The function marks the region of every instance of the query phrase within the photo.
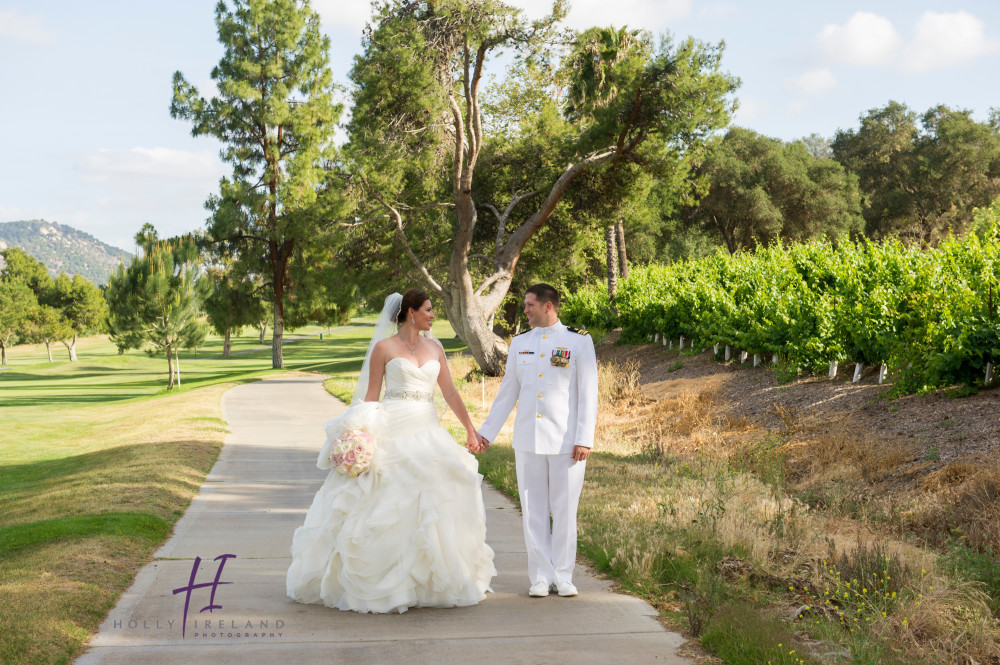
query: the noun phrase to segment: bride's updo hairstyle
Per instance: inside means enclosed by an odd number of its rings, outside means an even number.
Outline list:
[[[418,310],[431,298],[426,292],[413,288],[406,291],[403,295],[400,310],[396,317],[396,321],[397,325],[402,325],[409,318],[409,309]]]

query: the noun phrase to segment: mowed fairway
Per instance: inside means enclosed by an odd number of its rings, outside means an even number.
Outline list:
[[[53,347],[55,362],[48,363],[44,347],[13,347],[10,367],[0,373],[0,627],[0,663],[69,663],[79,652],[142,565],[148,562],[197,492],[218,455],[226,430],[220,407],[222,394],[235,384],[282,373],[272,369],[270,348],[221,359],[221,340],[211,338],[204,348],[181,355],[182,389],[166,392],[166,359],[134,352],[119,356],[113,344],[99,337],[80,340],[77,363],[69,363],[63,346]],[[370,320],[361,319],[327,334],[287,344],[284,349],[286,371],[347,372],[358,370],[371,334]],[[450,351],[461,348],[446,322],[438,322],[434,329]],[[256,336],[234,339],[234,353],[260,345]],[[290,332],[287,337],[321,332],[321,327]]]

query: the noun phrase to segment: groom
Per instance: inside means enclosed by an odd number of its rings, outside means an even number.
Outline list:
[[[587,333],[564,325],[558,319],[560,297],[558,291],[548,284],[537,284],[528,288],[524,300],[524,312],[532,329],[512,338],[504,376],[489,415],[479,431],[487,443],[493,440],[517,403],[513,437],[517,480],[522,509],[530,585],[529,596],[547,597],[552,586],[562,596],[576,596],[578,591],[572,582],[577,542],[576,513],[583,482],[586,462],[593,444],[598,399],[597,366],[593,341]]]

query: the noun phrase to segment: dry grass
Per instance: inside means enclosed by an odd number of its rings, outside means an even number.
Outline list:
[[[922,483],[924,491],[919,501],[915,501],[901,516],[902,522],[906,529],[918,533],[931,542],[940,544],[948,538],[956,529],[960,529],[964,542],[976,549],[1000,552],[1000,470],[978,466],[951,464],[925,477]]]
[[[899,474],[900,467],[921,454],[913,444],[852,433],[811,421],[793,407],[776,408],[777,430],[769,431],[745,416],[719,408],[719,382],[672,380],[643,386],[637,362],[599,362],[600,400],[595,446],[579,510],[580,549],[630,591],[645,597],[663,612],[685,612],[703,606],[699,620],[709,621],[713,602],[741,587],[750,595],[738,603],[769,616],[784,616],[783,603],[800,604],[830,581],[824,561],[834,552],[850,571],[876,546],[902,568],[928,571],[908,584],[907,599],[885,617],[874,616],[865,640],[884,640],[893,662],[947,662],[967,656],[986,663],[996,652],[1000,630],[981,590],[944,569],[937,554],[904,535],[905,531],[866,518],[899,515],[916,531],[916,519],[926,519],[925,529],[941,529],[946,520],[958,518],[970,526],[968,536],[985,543],[996,537],[1000,477],[976,467],[952,465],[924,477],[919,501],[893,490],[913,480]],[[468,357],[449,361],[461,393],[475,423],[483,422],[501,379],[486,377],[484,410],[482,378]],[[511,417],[483,465],[495,483],[510,491],[513,486],[513,456],[510,450]],[[855,662],[882,662],[883,656],[863,657],[864,648],[852,636]],[[795,589],[774,598],[754,586]],[[818,511],[795,497],[801,494],[818,496]],[[827,635],[816,644],[820,652],[838,638]],[[713,587],[712,577],[730,580],[725,591]],[[458,426],[449,412],[444,423]]]

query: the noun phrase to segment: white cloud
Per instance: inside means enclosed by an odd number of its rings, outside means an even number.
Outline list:
[[[310,4],[320,16],[324,26],[344,28],[354,31],[360,31],[368,21],[372,13],[371,0],[315,0]]]
[[[52,41],[53,35],[43,24],[41,17],[33,14],[25,14],[15,8],[9,9],[0,9],[0,41],[8,40],[17,42],[33,44],[45,44]]]
[[[788,105],[788,113],[791,115],[799,115],[806,111],[809,107],[808,103],[803,100],[792,100]]]
[[[836,85],[836,80],[831,71],[827,68],[821,68],[808,71],[795,78],[788,81],[785,85],[792,91],[807,95],[818,95],[833,89]]]
[[[898,54],[902,41],[892,24],[888,19],[869,12],[857,11],[843,26],[831,24],[825,26],[818,36],[819,45],[826,56],[834,60],[856,65],[872,65],[885,64],[893,60]]]
[[[767,100],[752,98],[740,98],[738,107],[733,115],[733,124],[743,126],[749,126],[767,115],[770,111],[770,105]]]
[[[698,16],[704,19],[721,21],[722,20],[730,20],[743,17],[745,13],[741,7],[733,3],[724,2],[714,2],[704,7],[698,11]]]
[[[81,160],[80,166],[89,177],[103,180],[123,176],[140,176],[182,181],[217,181],[224,171],[223,167],[217,155],[212,151],[193,152],[159,147],[152,148],[136,147],[129,150],[113,150],[104,148],[91,152]]]
[[[145,221],[152,223],[163,236],[177,235],[202,226],[208,214],[203,207],[208,195],[218,192],[218,180],[228,170],[213,150],[189,151],[160,147],[140,147],[124,150],[102,148],[84,154],[75,161],[79,176],[65,191],[51,191],[48,204],[54,208],[38,212],[47,219],[68,223],[116,245],[131,250],[131,237]],[[86,218],[73,221],[79,211],[87,211]]]
[[[569,27],[580,30],[595,26],[602,27],[627,25],[632,28],[643,28],[656,31],[667,27],[670,22],[687,16],[692,12],[693,0],[619,0],[612,2],[605,0],[575,0],[570,5],[570,9],[566,22]],[[552,4],[551,0],[511,0],[510,4],[522,8],[529,18],[538,18],[551,11]]]
[[[915,72],[925,72],[930,70],[950,67],[966,63],[980,56],[996,50],[996,44],[991,43],[986,36],[984,23],[976,17],[963,11],[952,13],[939,13],[928,10],[917,20],[915,37],[903,50],[901,65],[904,70]]]

